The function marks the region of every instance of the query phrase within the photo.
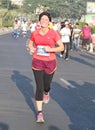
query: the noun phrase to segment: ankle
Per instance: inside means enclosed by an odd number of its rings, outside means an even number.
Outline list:
[[[38,115],[40,113],[42,113],[42,111],[38,111]]]
[[[43,93],[46,95],[47,95],[50,93],[48,92]]]

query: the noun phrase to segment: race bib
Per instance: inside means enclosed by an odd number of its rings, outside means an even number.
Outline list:
[[[50,53],[45,51],[44,46],[38,46],[37,49],[37,55],[46,56],[50,56]]]

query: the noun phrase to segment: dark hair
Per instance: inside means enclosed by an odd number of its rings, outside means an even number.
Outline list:
[[[61,29],[65,27],[65,22],[61,22]]]
[[[86,23],[84,24],[88,26],[88,23]]]
[[[47,12],[42,12],[39,16],[39,22],[44,14],[45,15],[49,18],[50,23],[51,21],[51,17],[49,13]]]
[[[76,23],[76,25],[79,25],[79,23]]]

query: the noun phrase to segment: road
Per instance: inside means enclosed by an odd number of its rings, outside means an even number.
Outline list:
[[[36,118],[36,113],[34,96],[35,90],[35,83],[33,75],[31,68],[31,56],[27,50],[26,46],[26,42],[29,37],[25,38],[21,37],[14,39],[11,34],[8,34],[0,36],[0,130],[95,130],[95,56],[88,54],[85,52],[71,51],[69,61],[65,61],[64,59],[59,57],[59,52],[57,55],[57,59],[58,67],[54,76],[53,81],[51,85],[51,91],[50,93],[51,99],[49,103],[43,106],[45,122],[44,124],[38,124],[35,122]]]

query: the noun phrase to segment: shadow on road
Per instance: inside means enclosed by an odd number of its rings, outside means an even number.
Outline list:
[[[18,88],[23,95],[27,104],[28,104],[32,111],[36,114],[36,112],[34,104],[32,100],[32,97],[34,100],[34,90],[32,84],[31,85],[32,80],[27,77],[23,75],[18,71],[16,71],[14,70],[12,75],[11,78]]]
[[[86,61],[86,59],[79,58],[75,56],[70,56],[70,60],[71,59],[77,62],[78,62],[87,66],[89,66],[93,68],[95,68],[95,64],[91,64],[90,62]],[[90,59],[91,59],[91,58],[90,57]],[[95,59],[95,58],[94,57],[94,59]]]
[[[9,130],[9,126],[7,124],[0,122],[0,130]]]
[[[71,123],[69,126],[70,130],[95,130],[95,101],[94,103],[95,99],[95,84],[93,84],[86,82],[84,84],[80,85],[75,82],[69,81],[69,82],[75,86],[77,87],[75,88],[70,88],[68,85],[67,88],[65,88],[56,82],[52,82],[54,83],[52,85],[54,86],[52,92],[51,90],[52,94],[51,95],[52,97],[66,113],[69,116]]]
[[[58,130],[60,129],[55,126],[50,126],[48,130]]]
[[[95,60],[95,55],[88,55],[90,54],[86,55],[82,53],[79,55],[82,56],[82,57],[87,59],[90,60]]]

